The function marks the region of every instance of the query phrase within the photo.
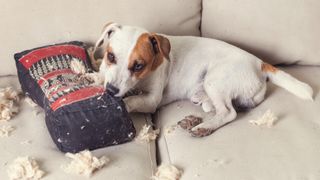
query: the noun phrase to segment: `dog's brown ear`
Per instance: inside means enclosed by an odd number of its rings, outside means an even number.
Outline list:
[[[165,37],[161,35],[156,34],[152,34],[151,38],[150,36],[150,41],[151,43],[155,54],[159,53],[168,60],[170,60],[169,57],[170,52],[171,48],[171,46],[169,40]]]

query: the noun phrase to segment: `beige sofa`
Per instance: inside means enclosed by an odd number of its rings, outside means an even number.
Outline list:
[[[0,36],[1,43],[0,54],[2,65],[0,69],[0,87],[13,86],[18,88],[15,65],[13,58],[14,53],[22,50],[44,45],[74,40],[78,40],[93,44],[98,37],[102,26],[109,21],[145,27],[151,31],[174,35],[189,35],[209,37],[224,40],[242,48],[273,64],[296,64],[281,69],[310,84],[315,91],[314,102],[303,101],[281,89],[270,84],[266,99],[261,105],[251,111],[239,114],[236,121],[220,129],[210,136],[203,138],[193,138],[187,133],[177,128],[169,133],[162,132],[158,140],[149,144],[142,144],[135,141],[121,145],[100,149],[93,152],[97,156],[106,155],[112,160],[106,167],[95,174],[92,179],[142,180],[150,178],[159,163],[171,163],[183,170],[182,180],[208,180],[212,179],[241,180],[257,179],[262,180],[299,180],[304,179],[313,180],[320,179],[320,94],[320,57],[320,23],[320,2],[316,0],[281,0],[258,1],[246,0],[239,1],[231,0],[135,0],[131,1],[119,0],[93,0],[89,1],[63,0],[50,1],[46,0],[8,1],[0,0],[1,9],[0,14],[1,31]],[[47,132],[44,121],[44,112],[35,115],[26,103],[22,101],[20,113],[9,122],[18,128],[10,138],[0,138],[0,179],[7,179],[6,169],[15,157],[23,155],[32,156],[39,160],[41,166],[47,173],[44,179],[82,179],[82,177],[66,174],[60,169],[60,165],[67,163],[67,159],[56,149]],[[193,114],[201,116],[202,112],[198,107],[186,101],[180,101],[161,108],[153,116],[146,114],[132,114],[138,132],[144,124],[153,124],[162,130],[173,125],[187,115]],[[269,108],[280,118],[272,128],[258,127],[249,124],[248,120],[255,119],[262,115]],[[20,143],[31,139],[31,144]]]

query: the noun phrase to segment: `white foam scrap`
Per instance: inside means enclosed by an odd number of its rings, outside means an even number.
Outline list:
[[[164,131],[166,135],[171,133],[178,127],[176,125],[173,125],[165,127],[165,130]]]
[[[25,141],[21,141],[20,144],[23,145],[29,145],[33,142],[30,140],[23,140]]]
[[[7,121],[11,119],[15,114],[17,114],[19,109],[17,104],[19,101],[19,93],[16,91],[11,87],[7,87],[5,88],[0,88],[0,121]]]
[[[80,61],[80,60],[73,58],[70,64],[71,70],[77,74],[85,74],[86,72],[86,68],[83,63],[83,62]]]
[[[1,98],[4,97],[7,99],[12,100],[19,101],[19,95],[18,91],[16,91],[11,87],[8,87],[4,88],[0,88],[0,96]]]
[[[163,164],[158,167],[156,173],[150,178],[153,180],[179,180],[181,178],[182,174],[182,170],[180,170],[173,165],[171,164]]]
[[[86,72],[85,77],[89,79],[94,83],[91,84],[96,85],[102,85],[104,83],[104,79],[100,77],[102,76],[99,75],[99,73],[94,72],[92,73],[87,73]]]
[[[82,176],[90,177],[96,170],[100,169],[106,165],[109,161],[109,159],[107,157],[103,156],[98,159],[97,157],[93,156],[91,152],[89,150],[85,150],[75,154],[70,153],[66,153],[66,157],[70,158],[73,160],[66,166],[62,166],[62,168],[65,172],[73,174],[84,175]]]
[[[34,159],[27,156],[25,157],[20,157],[16,158],[13,162],[9,167],[7,171],[8,175],[11,180],[36,180],[40,179],[44,176],[45,172],[41,170],[38,164],[35,159]]]
[[[135,138],[140,142],[145,143],[149,143],[151,141],[155,140],[160,132],[160,130],[159,129],[153,130],[151,126],[145,124],[141,130],[140,131],[137,137]]]
[[[71,66],[72,71],[78,74],[82,75],[81,78],[86,79],[91,81],[93,85],[102,85],[104,80],[104,79],[99,76],[99,73],[94,72],[92,73],[86,73],[86,68],[82,62],[77,59],[74,58],[71,62],[70,66]]]
[[[30,106],[34,108],[38,107],[38,105],[30,98],[29,97],[25,97],[25,102],[30,105]]]
[[[274,123],[278,118],[271,110],[267,110],[259,119],[254,120],[250,120],[249,123],[260,126],[263,126],[264,125],[268,127],[272,127],[274,124]]]
[[[9,137],[12,131],[16,130],[15,129],[13,126],[7,125],[2,125],[4,126],[0,126],[0,137]]]

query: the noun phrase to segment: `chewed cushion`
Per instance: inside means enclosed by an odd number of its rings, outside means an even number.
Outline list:
[[[93,149],[123,143],[132,140],[135,135],[135,129],[123,102],[118,98],[105,91],[103,86],[93,85],[86,80],[78,81],[78,75],[70,69],[71,60],[77,60],[83,64],[89,72],[90,70],[90,63],[83,42],[72,42],[42,47],[15,54],[15,58],[18,72],[19,80],[23,91],[28,96],[46,111],[46,116],[45,118],[48,130],[53,140],[59,149],[64,152],[77,152],[86,149]]]

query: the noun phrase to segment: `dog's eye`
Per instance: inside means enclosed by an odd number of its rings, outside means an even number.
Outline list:
[[[116,63],[115,56],[112,52],[108,52],[107,57],[109,62],[112,63]]]
[[[144,64],[139,63],[135,63],[132,69],[133,72],[137,72],[142,70],[144,68]]]

